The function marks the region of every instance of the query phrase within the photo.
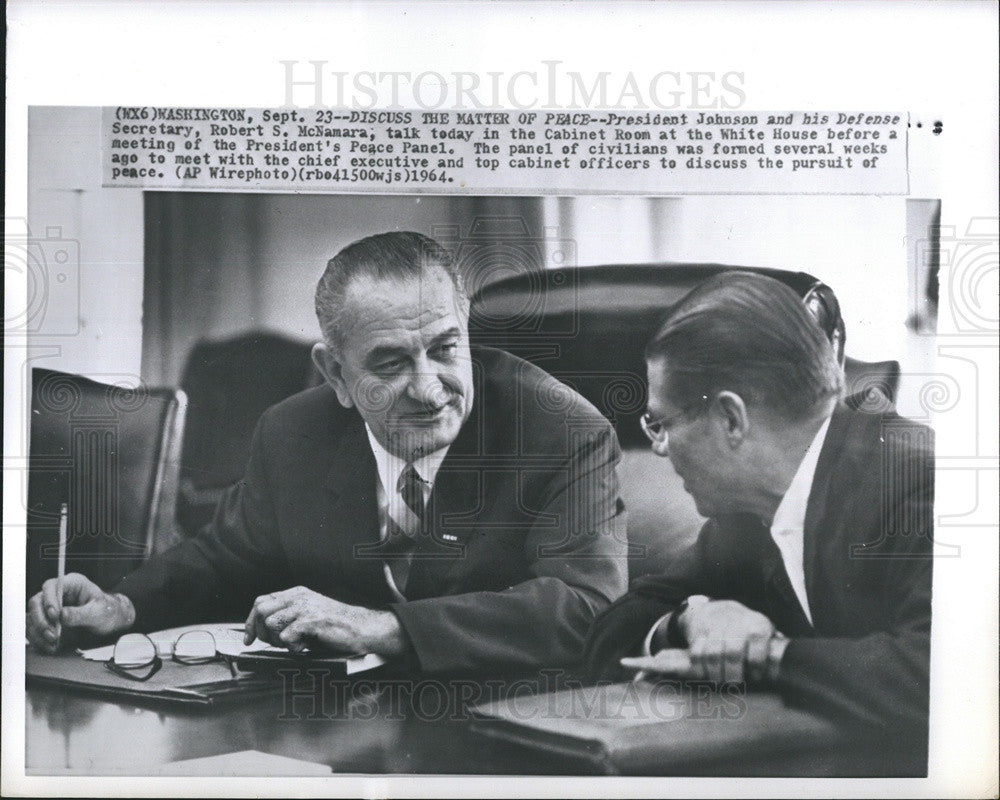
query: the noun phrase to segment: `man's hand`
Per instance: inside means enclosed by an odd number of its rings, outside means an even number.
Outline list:
[[[63,578],[63,596],[60,603],[57,579],[49,579],[43,585],[42,590],[28,601],[26,616],[26,632],[30,643],[42,652],[55,653],[64,637],[64,630],[80,630],[102,636],[128,630],[135,622],[135,611],[130,600],[123,595],[107,594],[82,574],[70,573]]]
[[[385,656],[395,656],[404,653],[408,644],[397,617],[390,611],[378,611],[345,604],[300,586],[294,588],[257,597],[246,621],[244,643],[248,645],[258,638],[273,645],[285,647],[294,652],[309,648],[326,649],[338,652],[361,653],[375,653]]]
[[[774,672],[787,640],[775,636],[777,630],[767,617],[732,600],[710,600],[701,604],[690,604],[678,620],[678,624],[688,643],[688,650],[672,649],[662,650],[652,656],[622,659],[622,665],[634,669],[720,683],[763,683]]]
[[[666,648],[659,650],[655,655],[622,658],[620,663],[625,667],[639,671],[637,678],[645,677],[646,674],[669,675],[684,678],[692,677],[691,663],[688,651],[677,648]]]
[[[688,607],[677,622],[688,643],[692,676],[720,683],[748,681],[752,683],[761,683],[766,673],[769,643],[776,630],[772,622],[764,614],[751,610],[734,600],[712,600],[702,604]]]

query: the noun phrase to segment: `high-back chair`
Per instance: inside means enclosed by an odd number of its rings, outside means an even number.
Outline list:
[[[667,310],[701,281],[724,270],[745,269],[779,279],[798,293],[831,340],[841,364],[845,364],[847,391],[880,392],[892,399],[898,382],[898,363],[869,364],[844,357],[845,328],[834,291],[808,273],[712,264],[618,264],[557,269],[520,274],[486,285],[471,298],[470,337],[476,343],[500,347],[539,366],[572,387],[592,403],[613,423],[624,452],[619,469],[622,495],[629,512],[630,578],[662,570],[675,554],[694,539],[703,521],[670,465],[653,454],[639,424],[647,399],[644,347],[659,326]]]
[[[197,342],[188,356],[181,383],[189,402],[183,452],[178,517],[183,533],[193,535],[210,519],[224,490],[242,477],[256,423],[266,408],[308,387],[311,377],[310,344],[265,331],[251,331],[225,340]]]
[[[175,389],[139,387],[135,389],[101,383],[73,374],[37,368],[32,371],[27,524],[27,594],[34,594],[46,579],[57,575],[60,508],[66,502],[68,510],[66,571],[83,573],[104,588],[109,588],[153,553],[169,545],[174,538],[174,518],[186,400],[184,393]]]

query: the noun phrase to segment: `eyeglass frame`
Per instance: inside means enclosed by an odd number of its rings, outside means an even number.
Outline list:
[[[219,651],[214,635],[209,630],[193,630],[181,634],[171,645],[171,660],[184,666],[205,664],[217,661],[222,661],[228,666],[233,679],[237,678],[237,670],[232,657]],[[119,637],[114,646],[116,648],[124,636],[135,635],[143,636],[152,646],[154,655],[148,662],[131,667],[125,667],[115,663],[113,650],[111,658],[104,662],[106,668],[120,677],[139,682],[147,681],[155,675],[161,668],[163,663],[156,644],[146,633],[128,632]],[[206,633],[212,640],[215,653],[212,657],[195,657],[191,658],[179,657],[176,652],[176,645],[183,637],[195,633]],[[146,675],[141,676],[132,674],[128,670],[137,670],[152,667]]]
[[[708,403],[709,395],[702,395],[699,401],[690,404],[678,412],[653,419],[650,412],[646,411],[640,418],[640,426],[646,436],[652,444],[661,444],[668,440],[668,432],[676,420],[688,415],[695,408],[701,404]]]

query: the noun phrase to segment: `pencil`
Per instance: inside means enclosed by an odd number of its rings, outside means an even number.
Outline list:
[[[58,549],[57,593],[60,613],[62,609],[63,599],[63,585],[65,574],[67,535],[67,518],[68,514],[67,503],[62,503],[60,511],[59,536]]]

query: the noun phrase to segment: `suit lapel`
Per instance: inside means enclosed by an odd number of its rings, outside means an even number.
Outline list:
[[[330,494],[330,522],[334,541],[338,543],[345,582],[354,593],[380,598],[384,603],[392,599],[384,577],[381,557],[371,550],[379,544],[379,528],[376,486],[377,469],[361,416],[355,416],[346,426],[336,449],[326,481]]]
[[[806,635],[811,631],[811,627],[788,577],[782,554],[768,527],[758,522],[760,529],[760,545],[754,557],[760,559],[761,567],[761,576],[764,587],[764,595],[767,606],[766,614],[780,631],[788,636]]]
[[[837,480],[843,471],[841,455],[851,424],[852,411],[845,405],[839,402],[834,411],[817,464],[808,500],[804,525],[804,568],[806,591],[812,613],[814,623],[819,624],[818,615],[824,614],[824,604],[815,602],[818,563],[822,546],[820,539],[826,528],[824,514],[832,507],[831,500],[837,497]]]
[[[473,531],[471,527],[483,499],[481,445],[479,441],[478,408],[478,396],[471,414],[451,446],[437,474],[427,508],[426,525],[418,539],[418,547],[414,553],[405,593],[408,601],[441,595],[442,586],[448,574],[466,555],[467,542]]]

